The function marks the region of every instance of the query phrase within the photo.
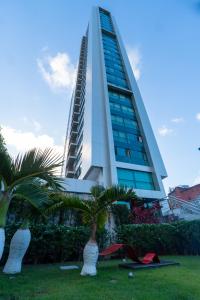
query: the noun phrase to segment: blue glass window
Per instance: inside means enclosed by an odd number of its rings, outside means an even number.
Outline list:
[[[135,118],[135,113],[133,109],[129,107],[123,106],[125,105],[119,105],[121,104],[117,103],[111,101],[110,103],[110,107],[111,113],[115,114],[119,114],[125,116],[123,117],[127,117],[133,119]]]
[[[138,144],[138,148],[143,149],[142,147],[143,145],[142,141],[141,136],[134,134],[129,133],[124,131],[117,130],[113,130],[113,136],[115,141],[118,142],[129,144],[130,144],[134,145],[134,149],[136,144],[137,146]]]
[[[118,161],[142,165],[148,165],[148,162],[140,132],[136,115],[132,101],[132,97],[123,93],[110,90],[112,85],[114,90],[118,87],[124,89],[128,89],[128,84],[126,74],[117,39],[114,31],[110,14],[100,8],[100,16],[102,32],[102,38],[107,80],[109,87],[109,94],[110,110],[112,123],[113,135],[116,159]]]
[[[103,33],[102,35],[103,43],[104,54],[106,70],[107,77],[108,83],[117,86],[127,89],[128,89],[128,85],[125,74],[121,57],[118,46],[117,41],[115,37],[109,36]]]
[[[113,28],[111,19],[109,13],[104,12],[106,11],[100,10],[100,18],[102,29],[107,30],[105,31],[113,32]]]
[[[118,92],[109,91],[109,96],[111,117],[112,123],[114,144],[115,148],[115,155],[117,161],[135,164],[142,165],[149,165],[146,153],[144,147],[143,140],[141,135],[131,97]]]
[[[144,172],[140,171],[132,170],[117,168],[118,179],[118,183],[124,186],[138,189],[151,190],[155,190],[155,186],[153,180],[152,173],[148,172]]]

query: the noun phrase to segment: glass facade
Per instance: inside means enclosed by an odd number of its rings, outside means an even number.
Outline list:
[[[114,32],[113,29],[112,23],[110,19],[110,17],[108,13],[102,10],[100,10],[100,17],[102,29],[103,29],[110,32]]]
[[[118,47],[116,38],[108,35],[105,33],[102,34],[103,44],[104,54],[106,70],[108,84],[109,83],[113,85],[118,86],[122,88],[128,89],[128,85],[125,74],[124,69]]]
[[[126,73],[117,39],[114,30],[111,17],[109,13],[101,9],[99,9],[102,34],[102,39],[108,88],[109,101],[111,117],[116,160],[120,162],[148,166],[149,164],[142,137],[133,103],[134,99],[133,94],[130,90],[129,84]],[[152,173],[118,168],[117,170],[119,183],[129,187],[147,190],[155,190],[154,181],[153,183]]]
[[[147,157],[144,146],[143,139],[141,135],[136,116],[132,103],[132,100],[130,96],[124,95],[118,92],[109,91],[109,96],[110,108],[112,124],[114,143],[116,160],[123,162],[136,164],[141,165],[149,165]]]
[[[148,172],[139,171],[124,169],[118,168],[117,171],[118,176],[118,180],[119,184],[127,187],[139,189],[150,190],[155,190],[154,181],[153,183],[152,173]]]
[[[128,89],[128,83],[126,78],[125,71],[118,44],[113,28],[110,15],[103,10],[100,9],[100,18],[102,30],[102,37],[104,54],[106,71],[109,93],[109,99],[114,141],[115,152],[116,160],[122,162],[144,165],[148,165],[148,161],[144,146],[143,141],[138,124],[136,114],[133,106],[131,94],[127,95],[122,92],[120,92],[114,87],[118,87],[121,89]]]

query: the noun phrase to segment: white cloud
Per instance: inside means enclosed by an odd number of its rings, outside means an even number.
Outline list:
[[[180,123],[184,122],[184,118],[180,117],[176,117],[176,118],[171,119],[171,122],[176,123]]]
[[[140,71],[141,65],[141,54],[138,48],[137,47],[133,47],[127,46],[126,49],[127,47],[127,52],[131,66],[133,70],[134,75],[137,81],[141,76],[141,69]]]
[[[200,120],[200,113],[197,113],[196,116],[196,118],[199,122]]]
[[[75,73],[76,69],[74,65],[71,63],[71,59],[67,53],[62,53],[58,52],[55,56],[46,55],[43,59],[38,59],[37,62],[38,67],[41,73],[43,78],[48,84],[51,88],[56,89],[64,89],[71,90],[73,87],[75,79]]]
[[[22,130],[17,130],[11,127],[2,125],[2,134],[4,137],[7,146],[11,146],[15,148],[17,153],[18,152],[23,152],[36,147],[42,149],[50,147],[51,148],[55,149],[58,153],[63,154],[63,146],[59,145],[56,145],[54,139],[48,135],[46,134],[41,135],[37,135],[32,132],[26,131],[28,132],[20,131]]]
[[[171,135],[172,134],[174,130],[165,126],[164,124],[162,127],[158,129],[158,133],[162,136],[164,137],[165,136]]]

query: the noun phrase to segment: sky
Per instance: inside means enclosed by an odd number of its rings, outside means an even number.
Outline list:
[[[163,181],[167,192],[170,187],[182,184],[191,185],[200,183],[200,135],[200,0],[194,0],[136,0],[95,0],[42,0],[27,1],[23,0],[0,0],[0,125],[10,153],[14,156],[18,153],[34,147],[53,147],[62,154],[68,118],[70,100],[78,61],[81,38],[85,32],[90,15],[92,6],[98,5],[110,10],[116,20],[146,107],[169,177]]]

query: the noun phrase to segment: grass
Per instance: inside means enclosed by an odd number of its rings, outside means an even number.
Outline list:
[[[95,277],[80,277],[80,270],[70,270],[61,271],[58,264],[50,265],[24,266],[23,271],[20,275],[14,276],[10,276],[0,273],[0,300],[64,300],[68,299],[73,300],[148,300],[200,300],[200,257],[179,257],[171,257],[169,258],[181,263],[181,266],[171,266],[158,269],[140,270],[134,272],[134,278],[128,278],[128,274],[129,270],[125,269],[119,269],[118,266],[119,261],[114,260],[110,261],[103,261],[99,263],[98,270],[98,275]]]

